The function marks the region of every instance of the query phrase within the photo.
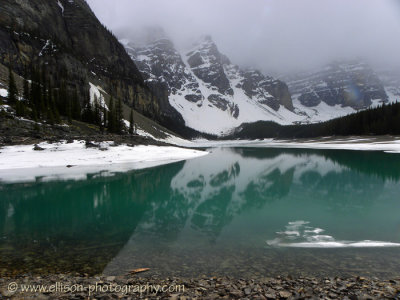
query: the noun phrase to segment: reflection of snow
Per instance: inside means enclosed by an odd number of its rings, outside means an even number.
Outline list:
[[[305,226],[310,222],[300,221],[290,222],[286,227],[285,231],[277,232],[278,237],[272,240],[267,241],[268,246],[302,248],[343,248],[380,247],[400,247],[400,243],[396,243],[380,241],[362,240],[364,241],[338,241],[329,235],[321,235],[325,230],[308,226]]]
[[[233,187],[230,207],[229,210],[233,211],[240,210],[241,206],[247,203],[246,192],[250,187],[257,191],[262,195],[266,196],[266,191],[275,184],[279,184],[279,179],[292,172],[294,177],[286,183],[290,185],[294,182],[298,182],[303,174],[311,171],[319,174],[323,177],[330,173],[342,173],[346,168],[325,157],[317,155],[295,155],[284,153],[272,157],[260,159],[256,157],[244,156],[238,152],[228,148],[215,148],[208,156],[191,161],[186,161],[182,170],[171,180],[171,188],[190,200],[197,201],[200,203],[212,198],[225,190],[226,191]]]

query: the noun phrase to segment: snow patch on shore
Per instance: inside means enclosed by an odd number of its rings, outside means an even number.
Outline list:
[[[0,149],[0,182],[22,182],[35,180],[44,181],[56,179],[82,179],[86,178],[87,174],[98,173],[103,176],[112,174],[116,172],[124,172],[135,169],[146,168],[207,155],[209,152],[174,147],[158,146],[144,146],[144,145],[132,147],[125,145],[113,146],[113,142],[104,142],[94,148],[86,148],[85,141],[76,141],[72,143],[61,142],[52,144],[45,142],[37,145],[45,150],[39,151],[33,150],[34,146],[30,145],[8,146]]]

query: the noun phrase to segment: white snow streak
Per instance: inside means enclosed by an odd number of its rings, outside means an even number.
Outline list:
[[[58,0],[57,3],[61,10],[63,16],[64,12],[64,7],[61,3],[60,0]]]
[[[90,87],[90,101],[93,106],[94,104],[95,98],[97,98],[98,103],[101,107],[105,107],[106,110],[109,110],[105,102],[105,101],[104,97],[102,93],[106,93],[102,88],[91,83],[89,83]]]

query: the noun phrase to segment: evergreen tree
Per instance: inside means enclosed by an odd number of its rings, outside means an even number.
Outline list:
[[[93,123],[93,115],[92,106],[90,100],[90,95],[91,94],[87,93],[85,98],[83,110],[82,115],[82,121],[89,123]]]
[[[17,95],[18,93],[16,84],[15,80],[11,67],[9,67],[9,77],[8,96],[8,100],[9,104],[13,104],[16,103],[17,99]]]
[[[74,92],[72,102],[72,115],[73,119],[78,120],[82,119],[81,118],[81,107],[78,96],[77,89],[75,89]]]
[[[30,88],[30,105],[32,109],[36,111],[36,118],[40,118],[41,112],[42,95],[40,78],[41,78],[37,70],[33,69],[32,72],[32,82]]]
[[[37,111],[38,105],[39,101],[40,103],[40,87],[36,70],[33,67],[32,69],[32,77],[31,75],[32,82],[30,86],[30,95],[29,100],[30,98],[30,104],[31,108],[35,107]]]
[[[52,96],[52,99],[53,103],[57,109],[57,110],[60,114],[59,105],[59,89],[55,88],[53,88],[51,92]]]
[[[17,101],[16,104],[16,115],[20,117],[26,116],[25,115],[25,106],[23,102],[21,101]]]
[[[23,96],[24,100],[28,103],[30,103],[30,90],[28,81],[25,77],[23,83]]]
[[[93,112],[92,107],[90,103],[87,103],[83,110],[82,119],[82,121],[89,123],[93,123]]]
[[[38,120],[37,112],[36,107],[33,107],[31,113],[31,119],[35,122],[39,121]]]
[[[116,114],[116,133],[121,134],[123,133],[124,126],[123,117],[122,103],[120,99],[119,99],[117,103]]]
[[[131,134],[131,136],[134,132],[134,124],[133,113],[133,109],[131,109],[130,118],[129,122],[130,122],[129,130],[129,134]]]
[[[58,104],[58,108],[61,115],[67,116],[68,112],[68,105],[69,107],[68,99],[67,90],[65,81],[62,81],[60,87],[59,91]]]
[[[100,107],[97,96],[95,94],[94,97],[94,124],[98,125],[99,127],[101,124],[101,112]]]
[[[99,113],[100,125],[99,125],[101,133],[104,133],[105,123],[106,120],[104,119],[106,118],[105,115],[105,110],[104,106],[100,105],[99,108]]]
[[[43,104],[46,110],[47,110],[48,104],[49,104],[48,101],[49,97],[47,81],[44,79],[43,81],[44,75],[42,75],[42,93],[42,98]]]
[[[110,101],[108,116],[108,131],[111,133],[115,133],[115,118],[114,103],[113,99],[111,96]]]
[[[105,107],[105,104],[103,107],[103,124],[104,128],[107,128],[107,111]]]
[[[70,100],[68,96],[66,97],[68,97],[66,103],[66,114],[69,125],[70,124],[72,123],[72,105]]]
[[[46,114],[47,110],[45,103],[45,99],[42,97],[40,97],[39,113],[39,117],[44,119]]]
[[[61,124],[61,120],[59,112],[55,104],[55,102],[53,99],[51,102],[51,107],[54,114],[54,119],[56,124]]]
[[[52,111],[51,107],[48,107],[47,112],[47,120],[48,124],[53,125],[55,124],[55,120],[53,111]]]
[[[305,125],[290,125],[282,126],[275,123],[262,121],[244,126],[240,133],[235,135],[235,137],[248,138],[309,138],[323,136],[337,136],[341,135],[345,136],[354,135],[374,135],[391,134],[396,135],[400,134],[400,103],[384,104],[376,108],[371,108],[346,116],[320,123]]]

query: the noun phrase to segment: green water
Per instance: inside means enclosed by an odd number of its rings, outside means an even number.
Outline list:
[[[86,180],[41,182],[39,178],[35,182],[0,184],[0,275],[64,272],[122,274],[134,268],[151,267],[149,274],[192,276],[205,275],[228,275],[240,277],[269,276],[280,274],[327,276],[344,275],[363,275],[384,277],[399,276],[400,266],[400,155],[378,152],[301,150],[249,148],[210,149],[211,154],[200,158],[153,168],[105,176],[101,173],[88,175]]]

